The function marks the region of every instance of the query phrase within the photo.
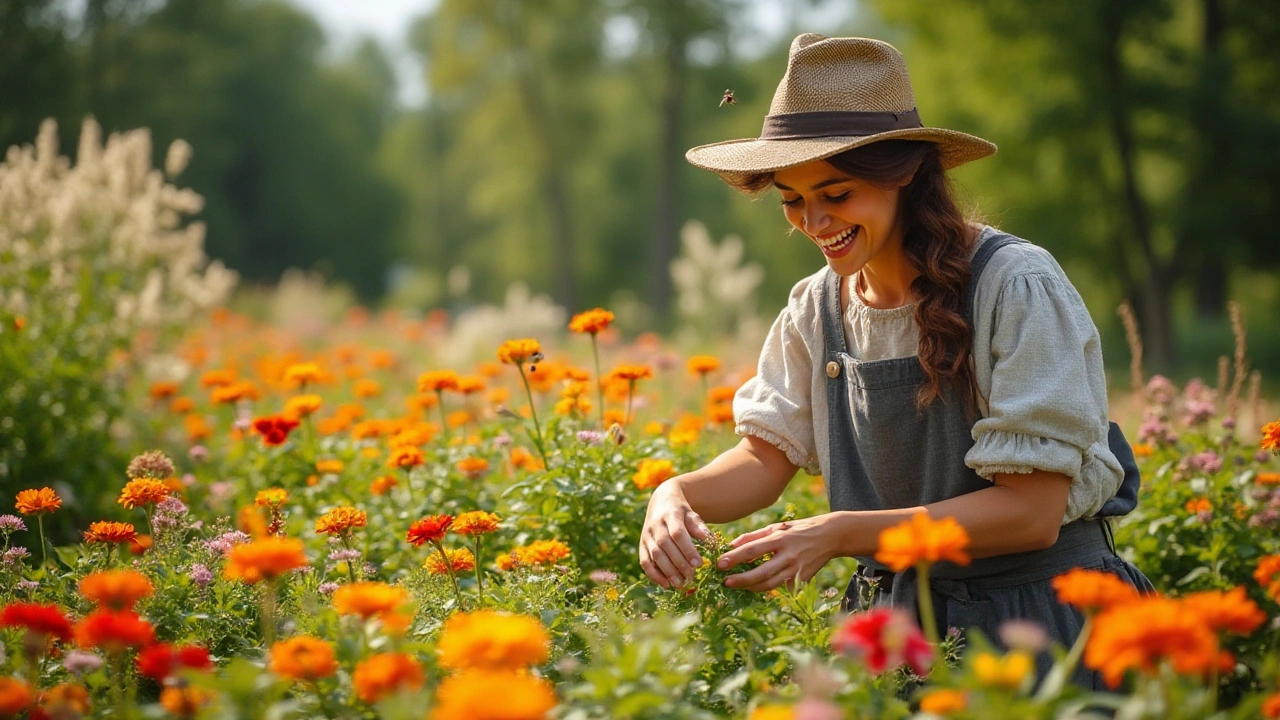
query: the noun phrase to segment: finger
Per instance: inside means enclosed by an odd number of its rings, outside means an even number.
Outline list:
[[[642,543],[639,550],[640,564],[646,575],[656,584],[666,589],[666,579],[652,559],[649,549]]]
[[[731,547],[739,547],[743,544],[755,540],[766,537],[774,532],[776,528],[773,524],[765,527],[745,533],[737,537],[730,543]]]
[[[785,583],[793,577],[795,573],[794,569],[790,564],[776,563],[772,561],[746,572],[732,576],[726,581],[726,586],[756,592],[764,592],[775,588]],[[730,579],[733,583],[729,584]]]
[[[711,535],[709,528],[697,513],[689,509],[685,515],[685,523],[686,527],[693,537],[704,540],[710,539]]]
[[[693,570],[701,566],[702,559],[684,522],[674,518],[668,525],[668,531],[671,539],[674,543],[677,551],[688,567],[681,567],[682,572],[687,570],[689,575],[693,575]]]
[[[752,561],[762,557],[766,554],[777,550],[777,539],[766,536],[742,545],[721,555],[718,561],[718,567],[722,570],[730,569],[739,564]]]
[[[651,549],[651,557],[663,575],[666,583],[660,583],[665,588],[673,586],[679,586],[684,584],[684,577],[677,568],[676,564],[672,561],[668,554],[662,546],[657,546]]]

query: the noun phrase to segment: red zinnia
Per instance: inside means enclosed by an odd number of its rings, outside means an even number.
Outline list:
[[[850,616],[832,639],[832,646],[836,651],[859,656],[873,674],[878,674],[906,663],[917,675],[925,675],[934,657],[932,648],[912,619],[904,612],[895,608],[881,607]]]
[[[263,437],[264,444],[271,446],[279,446],[286,442],[291,431],[299,426],[299,421],[280,415],[274,415],[254,419],[252,428]]]
[[[87,616],[75,625],[74,632],[77,643],[86,648],[103,648],[111,655],[133,647],[140,647],[150,644],[154,641],[154,630],[150,623],[131,611],[115,612],[100,608]]]
[[[0,614],[0,626],[11,627],[21,626],[27,628],[29,632],[55,637],[64,641],[70,640],[72,636],[72,625],[55,604],[13,603],[6,606]]]
[[[454,518],[448,514],[427,516],[413,523],[406,534],[406,541],[415,546],[421,546],[429,542],[436,543],[442,541]]]
[[[161,681],[183,669],[209,670],[214,668],[207,649],[196,645],[184,646],[176,648],[166,643],[158,643],[145,648],[138,654],[136,662],[139,674]]]

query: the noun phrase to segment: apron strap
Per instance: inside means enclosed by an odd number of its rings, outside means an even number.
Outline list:
[[[970,280],[966,300],[966,317],[971,329],[975,327],[974,306],[976,291],[982,273],[995,252],[1008,245],[1027,242],[1010,234],[998,232],[995,236],[989,238],[980,245],[971,260]]]

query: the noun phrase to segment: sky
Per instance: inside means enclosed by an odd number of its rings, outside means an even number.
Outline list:
[[[395,67],[400,88],[399,97],[402,104],[412,107],[419,106],[425,101],[425,86],[422,80],[423,68],[407,47],[404,36],[412,20],[435,7],[439,0],[289,0],[294,4],[312,13],[326,29],[335,51],[340,52],[351,46],[362,36],[374,36],[385,47]],[[818,0],[813,8],[798,0],[755,0],[750,7],[750,21],[763,37],[772,40],[780,29],[787,27],[787,13],[798,11],[804,26],[818,28],[838,26],[851,13],[855,0]],[[626,43],[629,34],[627,28],[619,26],[610,30],[618,43]]]

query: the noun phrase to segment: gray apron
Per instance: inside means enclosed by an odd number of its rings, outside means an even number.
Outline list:
[[[830,460],[826,483],[831,511],[863,511],[923,506],[992,486],[965,465],[965,455],[973,445],[971,418],[959,393],[950,388],[924,411],[916,411],[915,396],[925,377],[917,356],[864,363],[847,354],[842,318],[839,277],[829,270],[824,275],[822,316],[826,349]],[[1148,579],[1134,567],[1117,556],[1106,519],[1079,519],[1062,527],[1057,542],[1050,548],[973,560],[967,567],[943,561],[930,569],[930,584],[941,637],[952,627],[964,632],[973,627],[998,646],[998,627],[1008,619],[1030,619],[1044,626],[1050,637],[1068,647],[1075,641],[1083,625],[1083,616],[1073,608],[1058,603],[1051,578],[1077,567],[1111,571],[1143,591],[1154,591]],[[842,607],[848,612],[869,604],[888,604],[916,612],[915,569],[895,574],[872,558],[859,556],[860,567],[846,591]],[[973,257],[971,288],[975,286],[993,251],[1017,239],[1001,234],[984,240]],[[1073,681],[1086,687],[1104,688],[1096,673],[1079,667]],[[1043,678],[1053,660],[1047,651],[1037,658],[1037,674]],[[972,289],[969,298],[969,323],[972,328]]]

